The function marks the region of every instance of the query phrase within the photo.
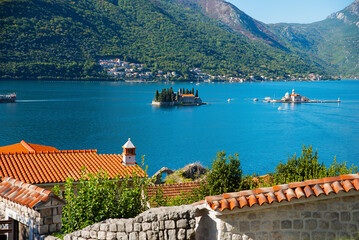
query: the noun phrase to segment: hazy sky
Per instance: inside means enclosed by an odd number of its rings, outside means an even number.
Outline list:
[[[265,23],[277,23],[281,22],[292,23],[308,23],[323,20],[330,14],[341,10],[355,1],[353,0],[226,0],[233,4],[250,16]]]

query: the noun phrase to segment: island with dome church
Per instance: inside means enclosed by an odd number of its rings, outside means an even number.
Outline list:
[[[293,89],[291,94],[290,95],[288,91],[281,99],[271,99],[270,97],[266,97],[263,101],[269,103],[269,102],[274,103],[339,103],[340,101],[339,97],[338,100],[310,100],[310,99],[295,92],[295,90]]]

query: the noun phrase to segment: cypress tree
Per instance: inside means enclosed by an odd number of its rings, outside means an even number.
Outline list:
[[[191,93],[192,94],[194,94],[194,88],[192,88]]]
[[[198,97],[198,90],[196,90],[195,97]]]
[[[157,89],[155,95],[155,101],[157,102],[159,97],[159,93]]]

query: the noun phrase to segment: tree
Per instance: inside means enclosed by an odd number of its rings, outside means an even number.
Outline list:
[[[211,195],[215,195],[220,194],[227,192],[232,192],[241,190],[244,184],[243,179],[242,170],[240,165],[240,161],[238,157],[238,154],[234,154],[234,156],[229,155],[227,158],[225,151],[220,151],[222,152],[218,152],[216,158],[212,160],[211,169],[208,174],[206,179],[208,184],[209,191]]]
[[[156,90],[155,97],[155,101],[158,101],[159,99],[159,94],[158,90]]]
[[[196,90],[195,97],[198,97],[198,90]]]

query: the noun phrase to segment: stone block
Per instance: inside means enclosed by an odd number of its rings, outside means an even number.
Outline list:
[[[340,215],[340,220],[343,221],[350,221],[351,217],[350,212],[341,212]]]
[[[186,234],[186,239],[190,240],[188,239],[194,239],[195,237],[195,233],[194,229],[187,229]]]
[[[117,228],[119,232],[125,232],[125,224],[123,222],[119,222],[118,224],[117,222]]]
[[[352,220],[355,222],[359,222],[359,211],[354,211],[356,212],[352,212]]]
[[[302,233],[299,232],[283,232],[282,237],[283,239],[288,240],[298,240],[300,238],[300,234]]]
[[[232,234],[232,240],[242,240],[242,238],[240,234]]]
[[[165,229],[164,222],[165,221],[159,221],[159,230],[164,230]]]
[[[293,229],[303,229],[303,220],[297,220],[299,219],[293,221]]]
[[[134,231],[139,232],[141,231],[141,223],[134,223]]]
[[[165,221],[165,228],[168,229],[174,229],[175,227],[175,221],[173,220],[169,220]]]
[[[167,231],[168,235],[168,238],[166,239],[171,240],[176,240],[177,239],[176,230],[172,229],[174,230],[169,230]]]
[[[143,221],[148,222],[158,221],[157,220],[157,215],[152,213],[148,213],[144,215],[143,216]]]
[[[95,231],[99,231],[100,229],[100,224],[99,223],[95,223],[97,224],[93,224],[91,227],[91,230]]]
[[[347,227],[347,231],[351,233],[357,233],[358,231],[358,229],[357,224],[349,224]]]
[[[159,222],[155,221],[153,222],[152,223],[152,230],[158,232],[159,230]]]
[[[194,229],[196,225],[196,220],[195,219],[191,219],[190,221],[189,219],[189,224],[190,228],[193,228]]]
[[[98,234],[98,239],[102,240],[106,239],[106,232],[104,231],[99,231]]]
[[[138,223],[142,223],[143,221],[143,217],[141,216],[137,216],[134,221],[134,222]]]
[[[40,211],[40,215],[42,218],[50,216],[52,216],[52,209],[50,208],[46,208],[48,209],[41,209]]]
[[[44,220],[44,224],[47,225],[54,223],[53,222],[53,217],[51,216],[47,217],[45,217]]]
[[[150,230],[152,226],[151,223],[147,222],[143,222],[145,223],[142,223],[142,231],[146,231]]]
[[[45,234],[49,232],[49,226],[47,225],[43,225],[39,227],[39,234]]]
[[[146,232],[147,236],[147,239],[150,240],[157,240],[159,236],[158,237],[158,232],[152,231],[148,231]]]
[[[190,215],[188,211],[186,210],[181,211],[179,212],[179,216],[180,218],[185,219],[189,218],[189,214]]]
[[[272,222],[268,220],[265,220],[261,222],[260,226],[260,230],[263,231],[271,231],[272,229]]]
[[[328,210],[328,206],[327,202],[323,201],[319,202],[321,203],[316,204],[315,209],[318,211],[326,211]],[[335,203],[338,204],[338,203],[339,202]]]
[[[307,219],[309,220],[305,220],[305,229],[308,230],[313,230],[317,228],[317,221],[313,219]]]
[[[139,232],[139,238],[137,239],[142,240],[147,240],[147,236],[146,232]]]
[[[169,219],[172,220],[178,220],[179,218],[179,213],[176,211],[170,211],[168,214]]]
[[[328,229],[329,227],[329,221],[324,220],[320,220],[318,221],[319,229],[324,230]]]
[[[311,236],[312,235],[311,239],[314,240],[321,240],[325,237],[323,236],[326,236],[326,232],[322,232],[314,231],[316,232],[312,232]]]
[[[328,212],[324,213],[324,219],[330,220],[333,219],[339,219],[339,213],[337,212]]]
[[[313,212],[312,214],[313,218],[321,218],[322,217],[320,212]]]
[[[129,240],[138,240],[138,233],[137,232],[133,232],[129,234]]]
[[[183,229],[189,228],[189,224],[187,220],[188,219],[181,219],[177,220],[176,224],[177,228],[185,228]]]
[[[271,239],[276,240],[282,240],[282,232],[274,231],[272,232],[270,232]]]
[[[331,229],[335,231],[341,230],[345,230],[343,228],[343,224],[338,220],[332,220],[331,223]]]
[[[117,225],[114,223],[113,223],[109,225],[109,231],[113,232],[117,232]]]
[[[90,232],[90,238],[95,239],[99,238],[98,237],[97,233],[99,232],[92,230]]]
[[[247,218],[249,219],[247,220],[256,220],[257,218],[256,213],[252,213],[248,214]]]
[[[109,224],[103,223],[104,224],[100,224],[100,231],[105,231],[105,232],[109,231]]]
[[[260,231],[260,226],[261,224],[259,220],[254,220],[256,221],[251,221],[250,228],[252,232],[256,232]]]
[[[166,213],[162,213],[157,215],[159,221],[169,220],[167,219],[169,219],[167,214]]]
[[[271,228],[276,231],[276,230],[280,230],[280,221],[278,220],[274,220],[272,223],[273,227]]]
[[[310,218],[311,216],[311,212],[307,211],[305,211],[301,213],[301,217],[304,218]]]
[[[116,240],[116,233],[112,232],[107,232],[106,236],[106,240]]]
[[[56,223],[56,231],[59,231],[57,232],[61,231],[62,225],[62,223],[58,223],[57,225]]]
[[[292,227],[292,221],[288,220],[284,220],[282,221],[281,222],[281,229],[291,229]]]
[[[250,230],[250,225],[248,221],[240,221],[239,224],[239,231],[242,232],[249,232]]]
[[[55,224],[60,223],[62,222],[62,216],[60,215],[54,215],[52,219],[53,223],[57,223]]]
[[[57,231],[57,224],[53,224],[49,225],[49,233],[52,233]]]
[[[58,208],[52,208],[52,214],[53,216],[58,215]]]
[[[90,233],[91,232],[82,230],[81,233],[81,237],[86,238],[90,238]]]
[[[129,233],[133,231],[133,226],[132,222],[127,222],[126,225],[126,232]]]
[[[177,235],[177,239],[181,240],[185,240],[186,238],[186,230],[184,229],[179,229]]]
[[[128,240],[128,237],[126,233],[122,232],[119,232],[116,234],[117,240]]]
[[[302,232],[300,235],[300,240],[310,240],[310,234],[307,232]]]
[[[326,234],[326,238],[324,239],[329,240],[335,240],[336,238],[336,234],[332,232],[327,232]]]

